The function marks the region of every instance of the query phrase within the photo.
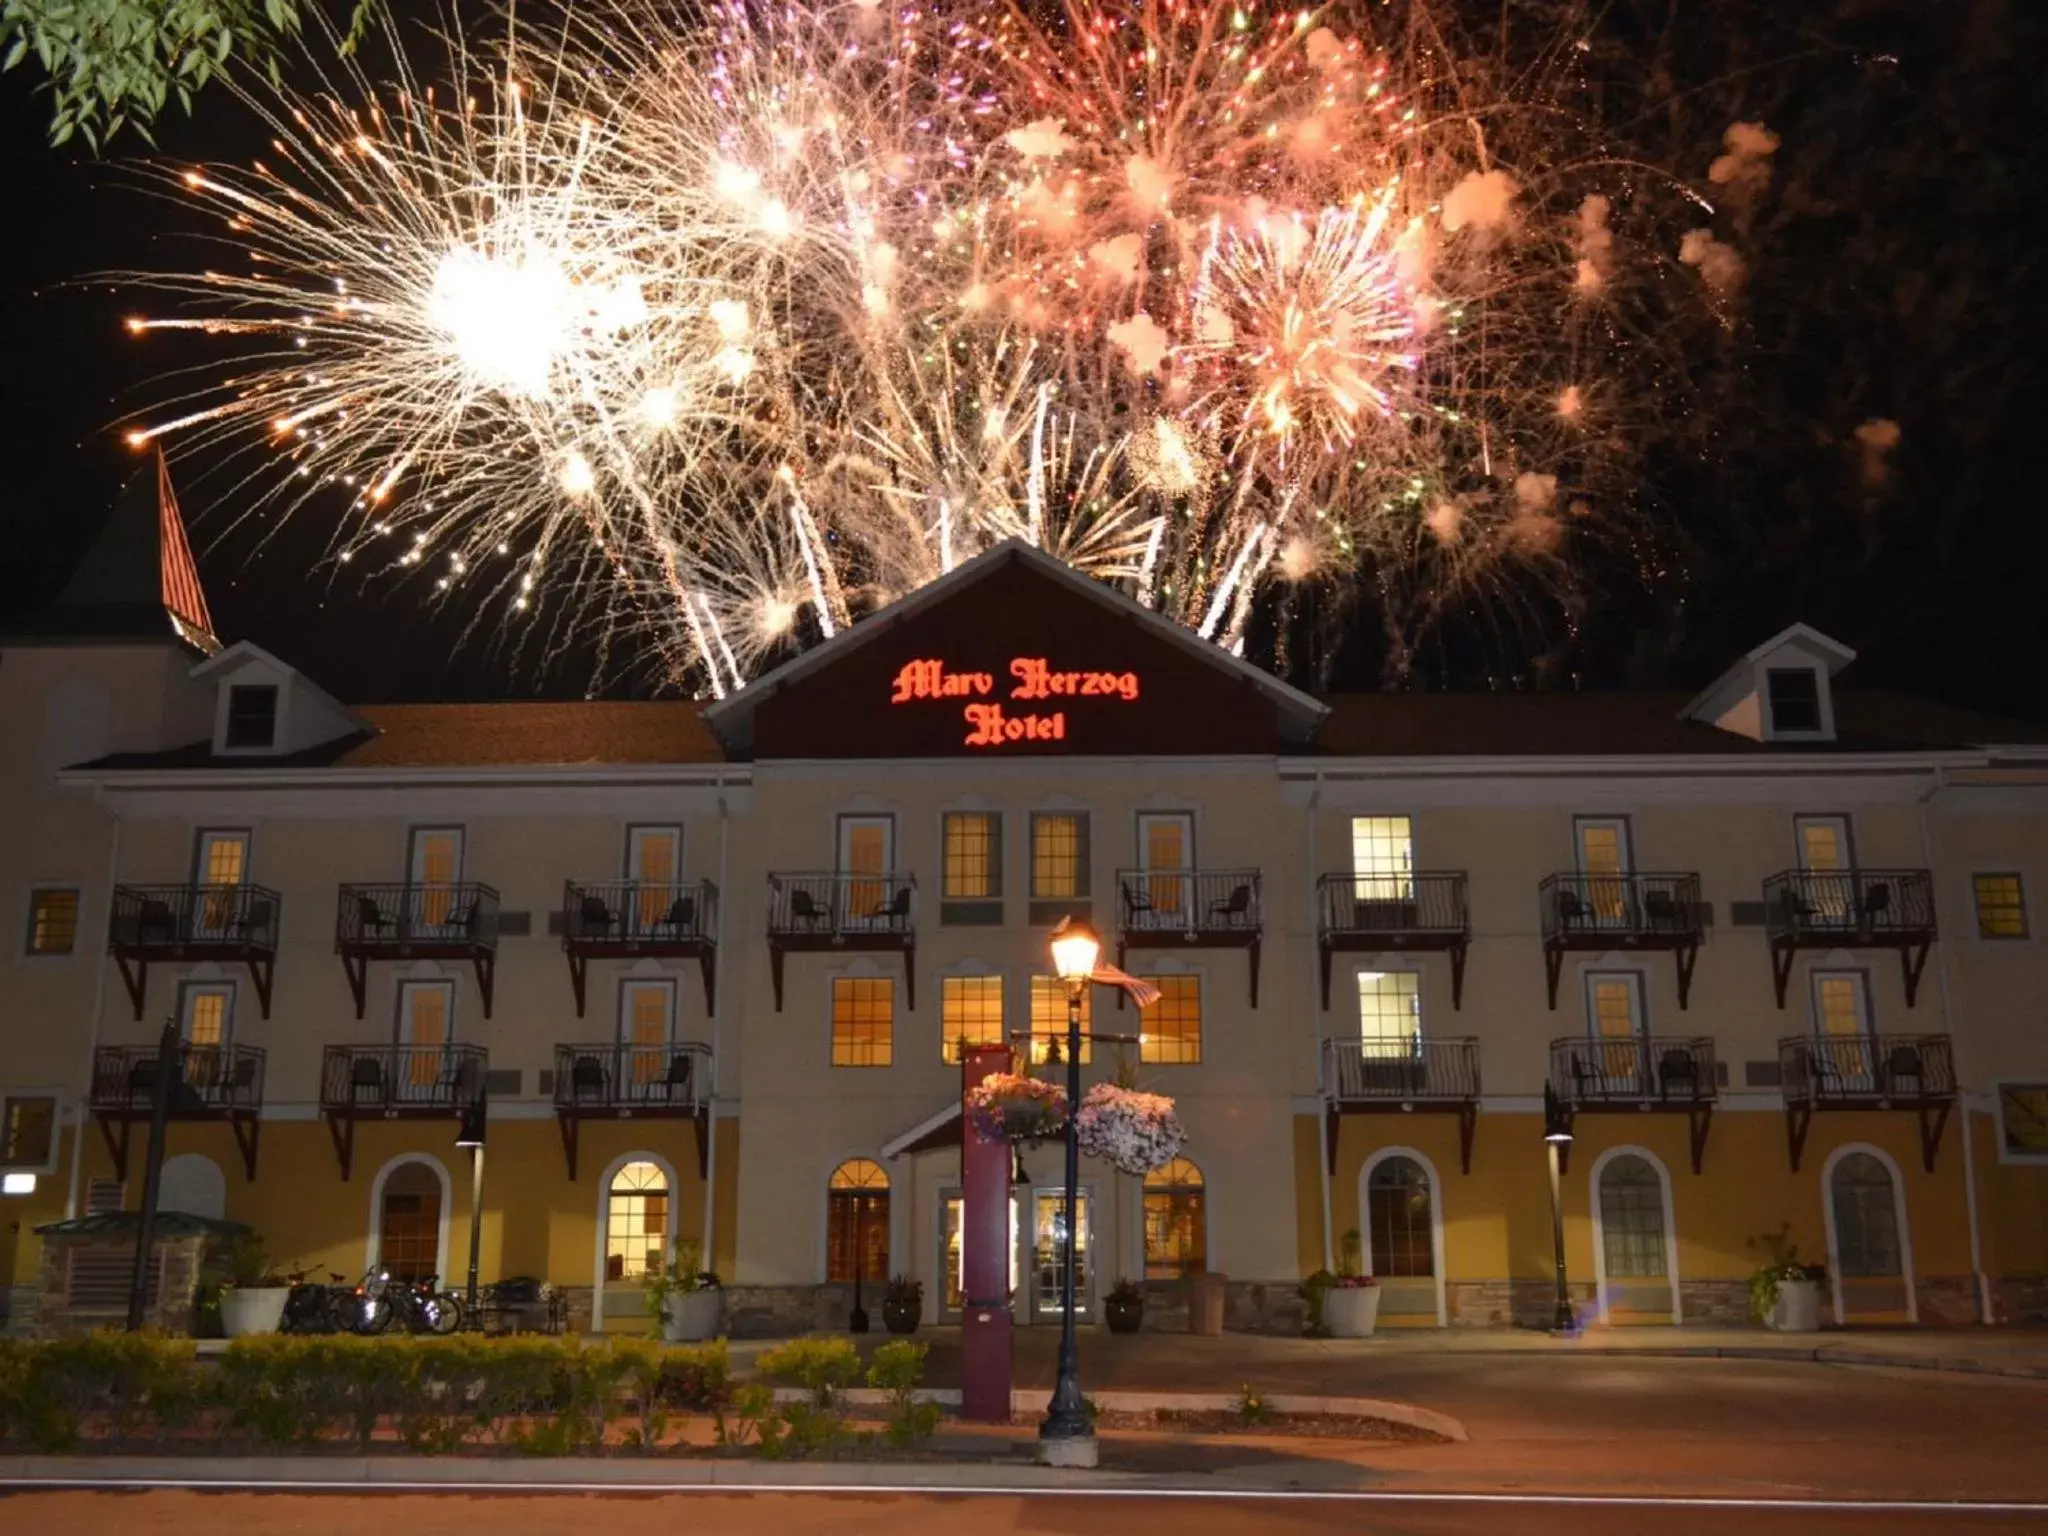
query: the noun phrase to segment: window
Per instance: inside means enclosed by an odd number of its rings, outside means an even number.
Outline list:
[[[828,1184],[827,1282],[848,1283],[856,1279],[884,1282],[889,1278],[889,1181],[885,1170],[875,1161],[855,1157],[835,1168]]]
[[[1833,1171],[1830,1197],[1835,1223],[1838,1269],[1843,1278],[1888,1278],[1902,1275],[1901,1248],[1891,1174],[1882,1161],[1871,1154],[1858,1152],[1843,1157]]]
[[[0,1166],[12,1168],[42,1168],[51,1164],[54,1146],[57,1102],[53,1096],[8,1096],[0,1106]]]
[[[669,1193],[664,1172],[651,1161],[633,1161],[620,1169],[607,1192],[605,1268],[606,1281],[638,1280],[662,1267],[666,1257],[669,1205]]]
[[[1160,999],[1140,1012],[1140,1061],[1153,1064],[1199,1065],[1202,1051],[1201,986],[1198,975],[1170,974],[1146,978],[1160,989]]]
[[[949,1064],[960,1064],[964,1048],[1003,1044],[1003,979],[1000,975],[946,976],[941,979],[942,1059]]]
[[[942,900],[995,900],[1001,897],[1000,816],[993,812],[955,812],[944,815],[942,826]]]
[[[1031,818],[1031,863],[1030,892],[1032,899],[1051,900],[1076,899],[1089,895],[1089,852],[1088,819],[1085,813],[1034,813]]]
[[[1853,1039],[1868,1033],[1869,1011],[1865,976],[1860,972],[1816,972],[1813,979],[1814,1021],[1817,1034],[1830,1037]]]
[[[1766,690],[1773,734],[1817,734],[1823,731],[1818,673],[1810,668],[1772,669],[1766,671]]]
[[[72,953],[76,945],[81,895],[75,888],[39,888],[30,892],[26,953],[33,955],[63,955]]]
[[[1799,816],[1795,820],[1795,833],[1800,868],[1805,871],[1823,873],[1846,872],[1852,868],[1850,825],[1847,817],[1831,815]]]
[[[455,898],[462,875],[464,834],[461,828],[415,828],[411,831],[407,878],[414,889],[408,893],[408,909],[401,921],[425,930],[428,936],[467,937],[466,924],[476,909],[466,904],[459,909]]]
[[[1413,900],[1413,854],[1410,818],[1404,817],[1354,817],[1351,823],[1352,857],[1355,901]]]
[[[1434,1275],[1432,1194],[1426,1170],[1413,1158],[1398,1155],[1385,1158],[1375,1166],[1367,1181],[1367,1211],[1371,1272],[1375,1278],[1426,1278]]]
[[[627,1059],[621,1076],[639,1088],[665,1080],[671,1071],[670,1050],[674,1031],[676,988],[671,980],[622,982],[620,993],[620,1044]]]
[[[224,742],[227,750],[267,748],[274,744],[279,691],[277,687],[269,685],[251,686],[236,685],[229,687]]]
[[[229,1043],[232,1019],[233,988],[229,985],[189,984],[182,986],[180,1005],[183,1035],[186,1045],[197,1048],[221,1048]]]
[[[628,829],[626,878],[632,887],[623,916],[636,933],[650,933],[664,923],[678,907],[682,860],[682,830],[673,826],[635,826]],[[678,922],[674,931],[679,934],[690,929],[690,922]]]
[[[2028,934],[2021,876],[2016,873],[1981,873],[1973,876],[1973,882],[1979,937],[1989,939],[2025,938]]]
[[[1142,906],[1127,891],[1125,903],[1144,915],[1148,926],[1153,922],[1186,922],[1194,903],[1194,825],[1191,813],[1142,813],[1137,820],[1137,850],[1140,867],[1148,872],[1144,881]]]
[[[1631,1041],[1644,1032],[1641,998],[1640,977],[1634,972],[1589,973],[1587,980],[1588,1033],[1597,1038]]]
[[[453,982],[413,980],[400,982],[397,1030],[399,1092],[429,1090],[439,1082],[447,1063],[447,1047],[452,1043],[453,1011]]]
[[[1147,1279],[1175,1279],[1207,1270],[1205,1192],[1203,1175],[1192,1161],[1177,1157],[1145,1177],[1143,1188],[1143,1218]]]
[[[1610,1280],[1660,1278],[1667,1276],[1668,1254],[1664,1222],[1662,1181],[1655,1167],[1642,1157],[1624,1153],[1611,1159],[1602,1171],[1599,1186],[1602,1247],[1606,1275]]]
[[[1630,904],[1627,877],[1633,867],[1629,824],[1625,818],[1577,817],[1573,824],[1583,913],[1575,915],[1573,921],[1625,925]]]
[[[1030,1010],[1030,1061],[1036,1065],[1051,1060],[1053,1044],[1058,1043],[1061,1061],[1065,1059],[1068,999],[1066,984],[1056,976],[1032,976],[1031,981]],[[1083,1032],[1080,1059],[1084,1065],[1092,1059],[1091,1043],[1087,1036],[1091,1023],[1093,987],[1081,989],[1081,1028]]]
[[[889,1067],[893,1058],[893,980],[885,977],[841,977],[833,980],[832,1045],[832,1065],[836,1067]]]
[[[1359,973],[1360,1030],[1366,1056],[1406,1057],[1418,1053],[1420,1034],[1420,973],[1411,971],[1366,971]]]
[[[409,1161],[392,1170],[384,1182],[379,1218],[378,1262],[396,1282],[414,1283],[440,1271],[439,1228],[441,1213],[441,1187],[435,1171],[423,1162]]]

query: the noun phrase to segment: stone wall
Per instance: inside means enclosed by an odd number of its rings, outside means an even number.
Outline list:
[[[33,1331],[37,1336],[51,1337],[125,1326],[128,1311],[125,1301],[114,1307],[79,1308],[69,1304],[66,1278],[69,1252],[76,1246],[89,1243],[100,1249],[115,1248],[132,1260],[134,1240],[52,1237],[44,1243],[35,1295]],[[203,1235],[162,1239],[154,1245],[161,1259],[160,1280],[144,1312],[144,1327],[175,1335],[190,1335],[207,1240]]]
[[[1917,1276],[1915,1282],[1915,1296],[1919,1323],[1926,1326],[1951,1327],[1973,1325],[1979,1320],[1976,1282],[1971,1275],[1955,1276]]]
[[[2048,1276],[2004,1276],[1994,1278],[1991,1283],[1994,1316],[2000,1324],[2035,1324],[2048,1323]]]
[[[819,1285],[725,1286],[725,1322],[728,1335],[737,1338],[792,1336],[812,1331],[845,1331],[851,1309],[853,1286],[844,1283]],[[877,1328],[885,1286],[879,1283],[864,1288],[863,1302]]]
[[[1748,1326],[1751,1322],[1748,1280],[1686,1280],[1681,1276],[1679,1287],[1683,1321],[1688,1325],[1727,1326]]]
[[[1549,1328],[1554,1319],[1556,1289],[1553,1280],[1518,1280],[1450,1281],[1446,1283],[1446,1305],[1451,1327],[1504,1327]],[[1567,1293],[1580,1321],[1598,1317],[1595,1289],[1591,1282],[1570,1282]]]

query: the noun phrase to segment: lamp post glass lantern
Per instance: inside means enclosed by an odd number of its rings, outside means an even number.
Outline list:
[[[1056,1386],[1039,1431],[1043,1459],[1055,1464],[1094,1466],[1097,1457],[1093,1427],[1079,1386],[1075,1304],[1079,1142],[1071,1107],[1066,1123],[1061,1288],[1062,1326]],[[1066,1072],[1068,1105],[1078,1106],[1081,1096],[1080,1070],[1082,1002],[1100,954],[1100,940],[1088,924],[1070,917],[1062,921],[1049,942],[1054,968],[1067,990]]]
[[[1545,1141],[1548,1167],[1554,1247],[1555,1293],[1551,1330],[1558,1333],[1574,1334],[1579,1330],[1570,1298],[1567,1276],[1562,1215],[1562,1154],[1574,1139],[1571,1121],[1553,1088],[1545,1086]]]

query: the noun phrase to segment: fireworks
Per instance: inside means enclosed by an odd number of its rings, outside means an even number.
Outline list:
[[[133,436],[261,452],[279,472],[250,471],[256,510],[280,514],[337,486],[349,501],[334,542],[352,566],[437,563],[443,588],[481,587],[513,623],[631,634],[674,684],[724,694],[784,649],[830,635],[1004,537],[1025,538],[1235,650],[1268,593],[1283,631],[1290,593],[1363,575],[1393,632],[1484,583],[1558,570],[1568,536],[1617,520],[1632,440],[1620,410],[1644,347],[1628,306],[1670,280],[1671,261],[1642,259],[1627,216],[1663,217],[1655,198],[1581,167],[1626,165],[1574,142],[1566,78],[1475,102],[1475,67],[1420,4],[1275,12],[1222,0],[1068,0],[1056,14],[985,0],[767,8],[733,0],[696,21],[653,0],[612,0],[547,39],[457,55],[443,88],[347,77],[314,100],[248,95],[272,129],[274,155],[249,170],[191,172],[181,184],[223,214],[238,255],[226,270],[148,278],[189,305],[131,325],[224,333],[240,349],[232,375]]]

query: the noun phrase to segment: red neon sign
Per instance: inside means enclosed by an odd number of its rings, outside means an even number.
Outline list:
[[[989,701],[997,688],[997,678],[989,672],[950,670],[942,659],[926,659],[907,662],[896,675],[889,701],[892,705],[933,701],[962,700],[967,733],[963,739],[965,746],[987,748],[1025,741],[1062,741],[1068,738],[1066,710],[1009,713],[1002,703]],[[1054,670],[1043,657],[1016,657],[1009,662],[1008,700],[1027,702],[1093,698],[1130,704],[1140,696],[1140,677],[1134,672]]]

